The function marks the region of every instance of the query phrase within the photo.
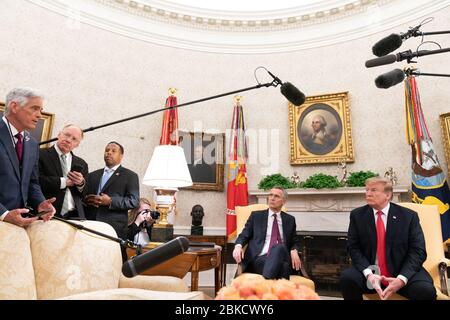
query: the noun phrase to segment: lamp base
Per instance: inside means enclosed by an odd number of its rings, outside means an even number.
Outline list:
[[[165,242],[169,241],[173,239],[174,232],[173,225],[161,225],[155,224],[152,229],[151,236],[151,241],[154,242]]]

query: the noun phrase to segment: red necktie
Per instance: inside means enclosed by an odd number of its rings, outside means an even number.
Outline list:
[[[277,219],[277,217],[275,213],[271,216],[273,216],[274,220],[273,220],[271,236],[269,245],[268,254],[266,255],[269,255],[272,247],[277,244],[282,242],[281,239]]]
[[[377,219],[376,223],[377,231],[377,254],[378,264],[380,268],[380,274],[387,277],[390,277],[390,275],[387,268],[386,256],[385,233],[385,227],[382,218],[383,211],[378,211],[377,214]],[[387,287],[388,283],[384,281],[381,283]]]
[[[18,133],[14,136],[17,138],[17,142],[15,145],[15,149],[18,157],[19,163],[22,163],[23,147],[23,143],[22,134],[20,133]]]

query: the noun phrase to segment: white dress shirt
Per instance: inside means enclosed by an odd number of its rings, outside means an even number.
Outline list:
[[[272,232],[272,228],[274,219],[273,214],[275,213],[279,230],[279,233],[281,237],[282,242],[284,242],[283,236],[282,223],[281,216],[281,212],[273,212],[271,209],[268,209],[267,230],[264,245],[262,250],[259,256],[263,255],[268,253],[271,237]]]
[[[67,187],[65,197],[68,197],[68,211],[72,211],[75,207],[75,203],[72,195],[69,189]],[[66,165],[69,171],[72,166],[72,156],[71,152],[65,154],[66,156]],[[59,148],[56,144],[54,146],[56,151],[58,155],[59,160],[61,164],[61,167],[63,167],[62,160],[62,155],[64,154]],[[67,186],[67,177],[60,177],[60,189],[65,189]]]

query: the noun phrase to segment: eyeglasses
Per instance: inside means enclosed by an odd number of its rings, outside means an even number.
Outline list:
[[[62,132],[62,133],[66,139],[67,139],[71,142],[80,142],[80,139],[76,137],[71,134],[66,132]]]

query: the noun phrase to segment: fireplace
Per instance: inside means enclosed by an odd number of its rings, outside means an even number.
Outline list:
[[[297,235],[300,239],[302,249],[301,256],[302,261],[307,272],[311,279],[315,282],[316,290],[320,294],[324,294],[330,296],[340,296],[339,283],[339,278],[342,271],[350,266],[350,259],[346,251],[347,237],[347,232],[324,232],[318,231],[314,232],[302,231],[298,231]]]

